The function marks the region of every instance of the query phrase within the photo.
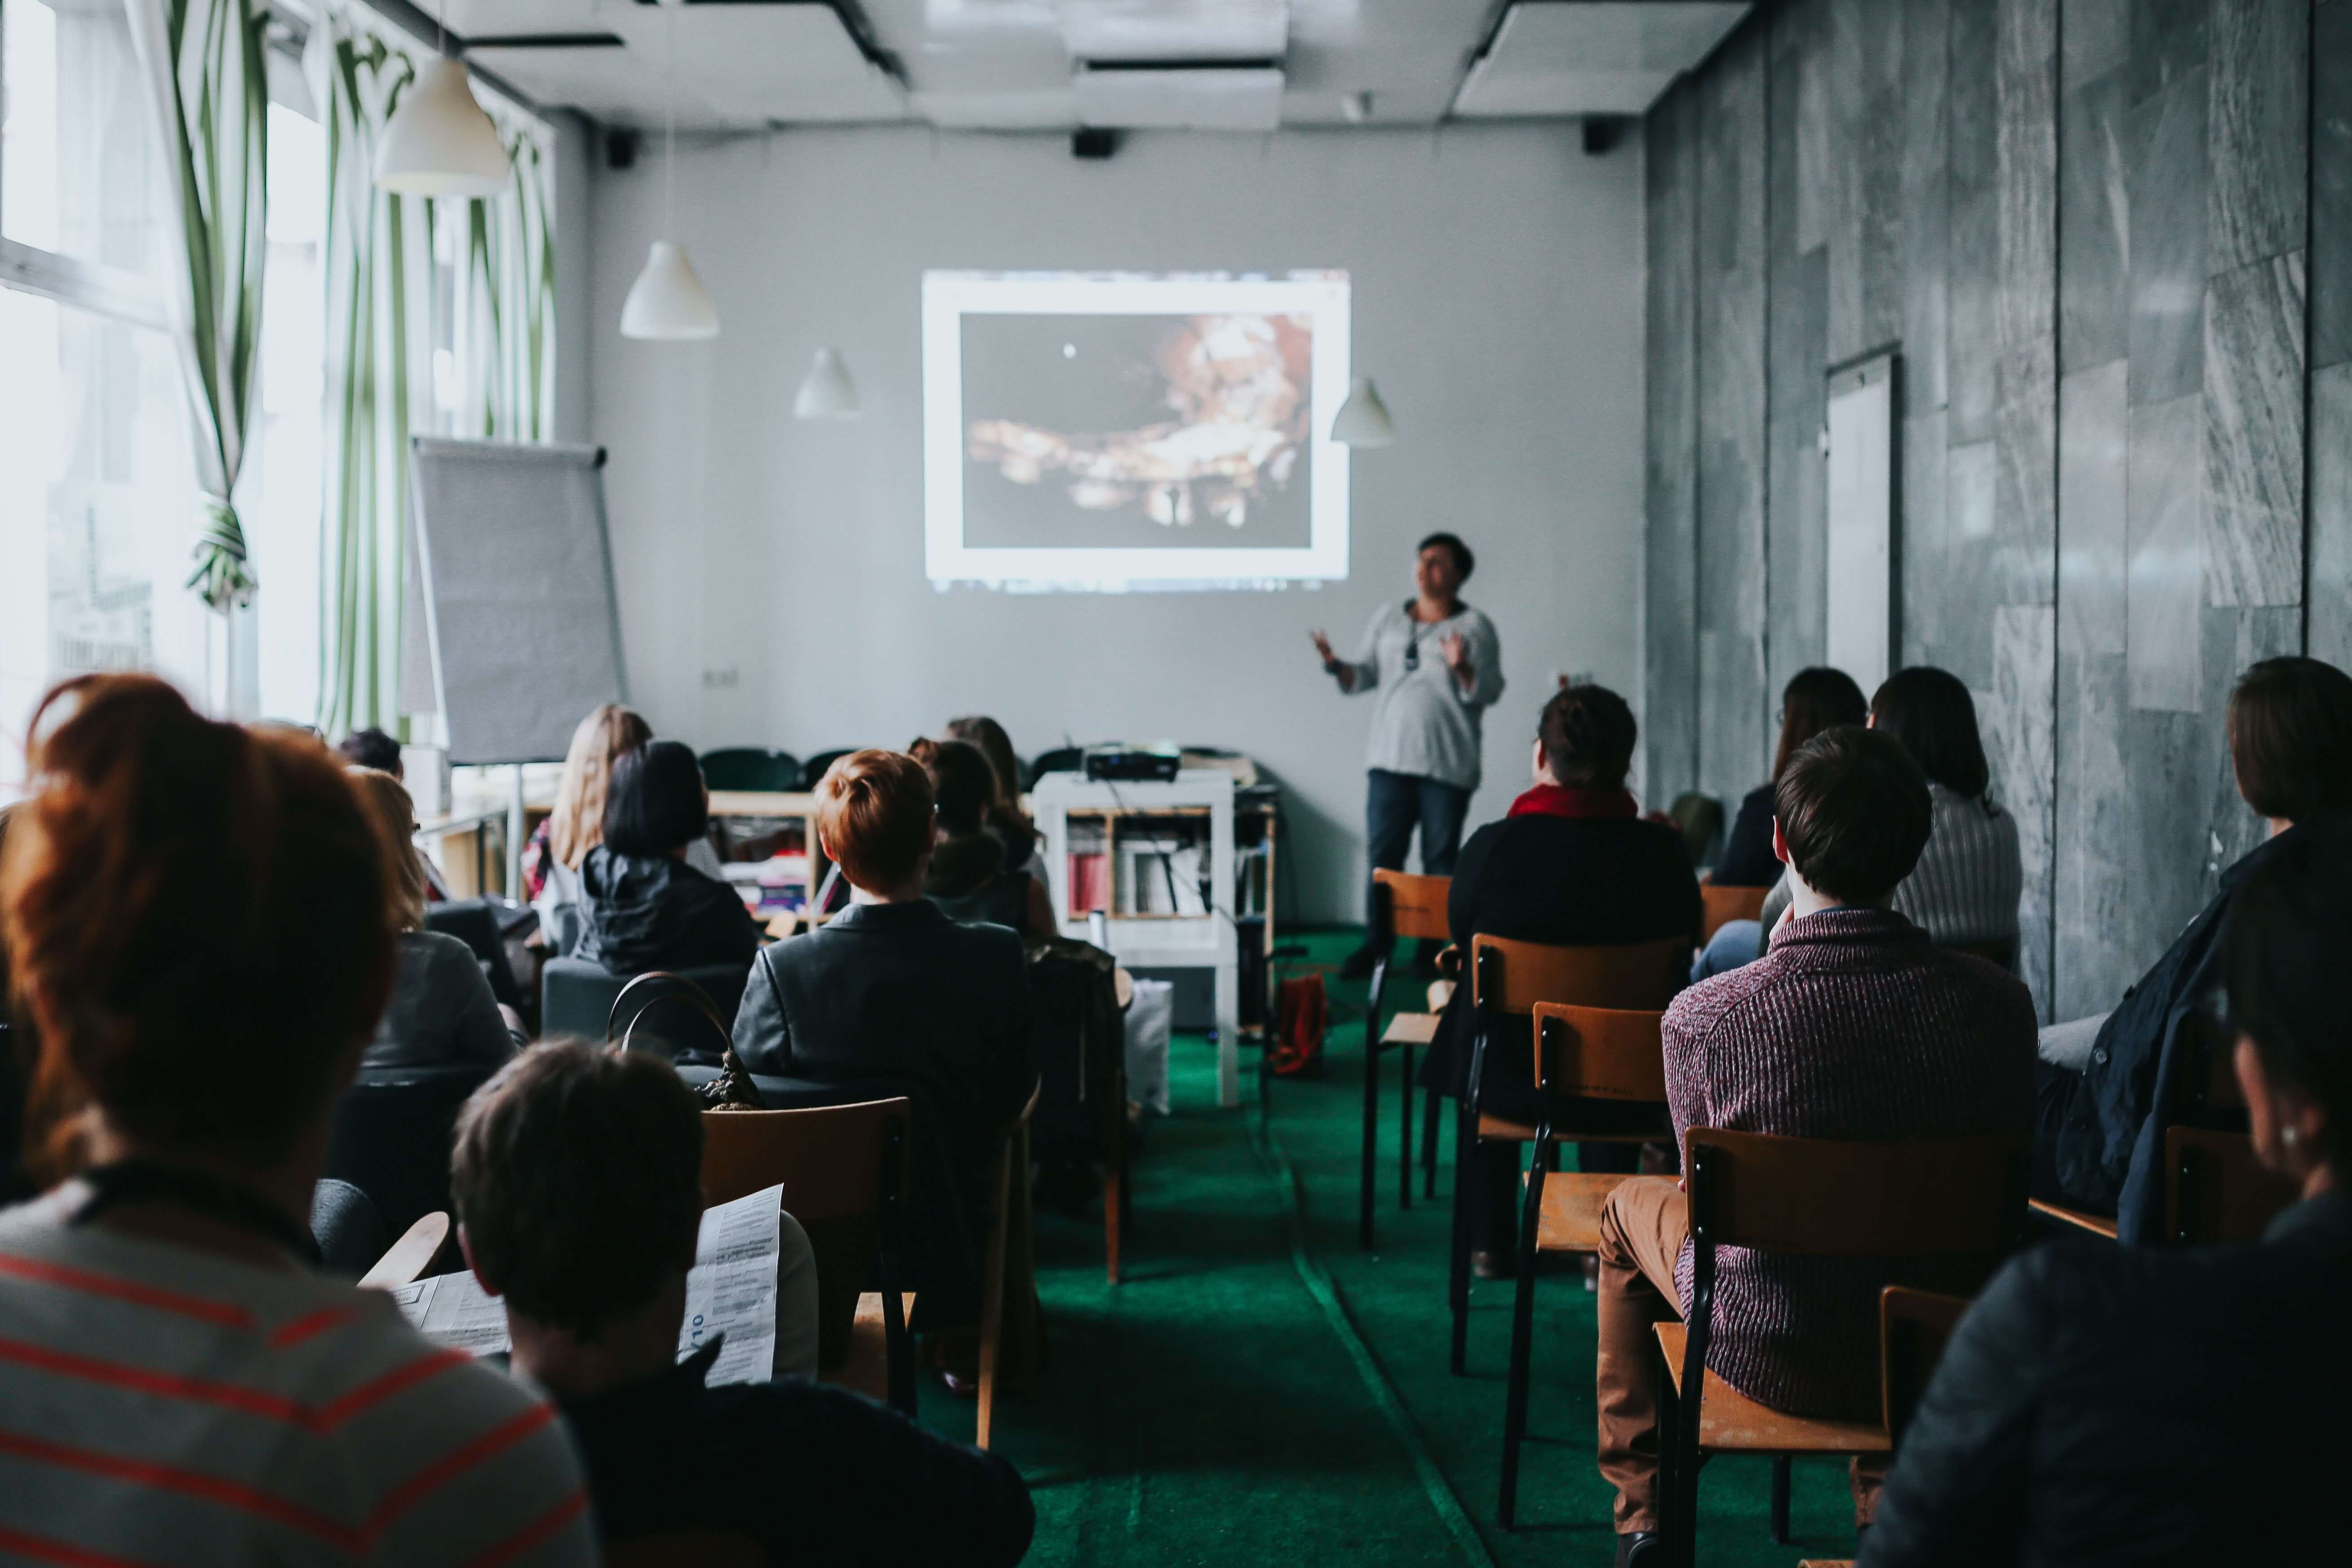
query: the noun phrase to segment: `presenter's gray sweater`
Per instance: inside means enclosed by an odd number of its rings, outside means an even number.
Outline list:
[[[1445,621],[1425,625],[1412,621],[1402,601],[1391,601],[1371,616],[1354,661],[1353,694],[1376,693],[1376,704],[1367,748],[1367,767],[1428,778],[1465,790],[1475,790],[1482,777],[1481,714],[1504,690],[1497,635],[1487,616],[1465,605]],[[1459,635],[1476,677],[1466,692],[1446,665],[1441,647],[1447,637]],[[1416,668],[1406,668],[1407,649],[1418,642]]]

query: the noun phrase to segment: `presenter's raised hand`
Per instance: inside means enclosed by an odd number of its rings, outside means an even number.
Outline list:
[[[1321,629],[1310,631],[1310,637],[1321,659],[1325,671],[1335,678],[1343,692],[1351,691],[1355,682],[1355,669],[1336,655],[1326,632]]]
[[[1476,678],[1475,667],[1470,658],[1465,642],[1459,633],[1448,633],[1440,640],[1439,650],[1443,658],[1463,689],[1466,692],[1475,688]]]

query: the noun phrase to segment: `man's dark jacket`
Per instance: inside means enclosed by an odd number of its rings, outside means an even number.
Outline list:
[[[2341,1331],[2345,1301],[2352,1296],[2352,1193],[2334,1192],[2298,1204],[2274,1219],[2259,1247],[2151,1249],[2086,1241],[2048,1244],[2010,1262],[1961,1321],[1898,1449],[1860,1559],[1861,1568],[2019,1564],[2095,1568],[2127,1564],[2315,1563],[2347,1558],[2342,1506],[2344,1443],[2335,1426],[2352,1401],[2352,1341]]]
[[[2045,1081],[2042,1127],[2061,1196],[2070,1202],[2116,1215],[2120,1239],[2150,1244],[2162,1239],[2161,1150],[2165,1125],[2184,1089],[2194,1038],[2190,1025],[2220,983],[2221,932],[2236,891],[2299,832],[2290,826],[2221,872],[2217,893],[2158,961],[2129,991],[2101,1027],[2083,1073],[2053,1072]]]
[[[707,1388],[704,1380],[719,1347],[715,1340],[660,1376],[561,1406],[587,1472],[602,1537],[608,1542],[688,1530],[750,1534],[760,1542],[768,1564],[831,1568],[873,1564],[928,1568],[952,1563],[980,1568],[1009,1568],[1025,1554],[1034,1529],[1033,1504],[1017,1469],[999,1457],[932,1436],[897,1413],[848,1391],[793,1379]]]

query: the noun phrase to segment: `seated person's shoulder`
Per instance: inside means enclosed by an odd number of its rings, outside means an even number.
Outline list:
[[[1754,999],[1772,989],[1777,978],[1768,964],[1760,960],[1694,983],[1679,993],[1665,1010],[1664,1024],[1668,1032],[1688,1041],[1702,1037]]]
[[[446,973],[480,975],[479,963],[471,948],[464,940],[447,933],[425,930],[404,932],[400,939],[404,964],[413,964],[438,979]]]

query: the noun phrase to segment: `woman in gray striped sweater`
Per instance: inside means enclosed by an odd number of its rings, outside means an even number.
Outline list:
[[[1917,760],[1929,779],[1933,815],[1931,834],[1914,871],[1895,890],[1894,909],[1921,927],[1935,943],[2000,951],[2004,965],[2014,969],[2022,874],[2016,819],[1989,798],[1990,771],[1970,693],[1959,679],[1938,668],[1921,666],[1900,670],[1882,684],[1871,701],[1870,726],[1895,735]],[[1785,877],[1767,900],[1760,917],[1761,930],[1770,931],[1790,905],[1790,886]]]

